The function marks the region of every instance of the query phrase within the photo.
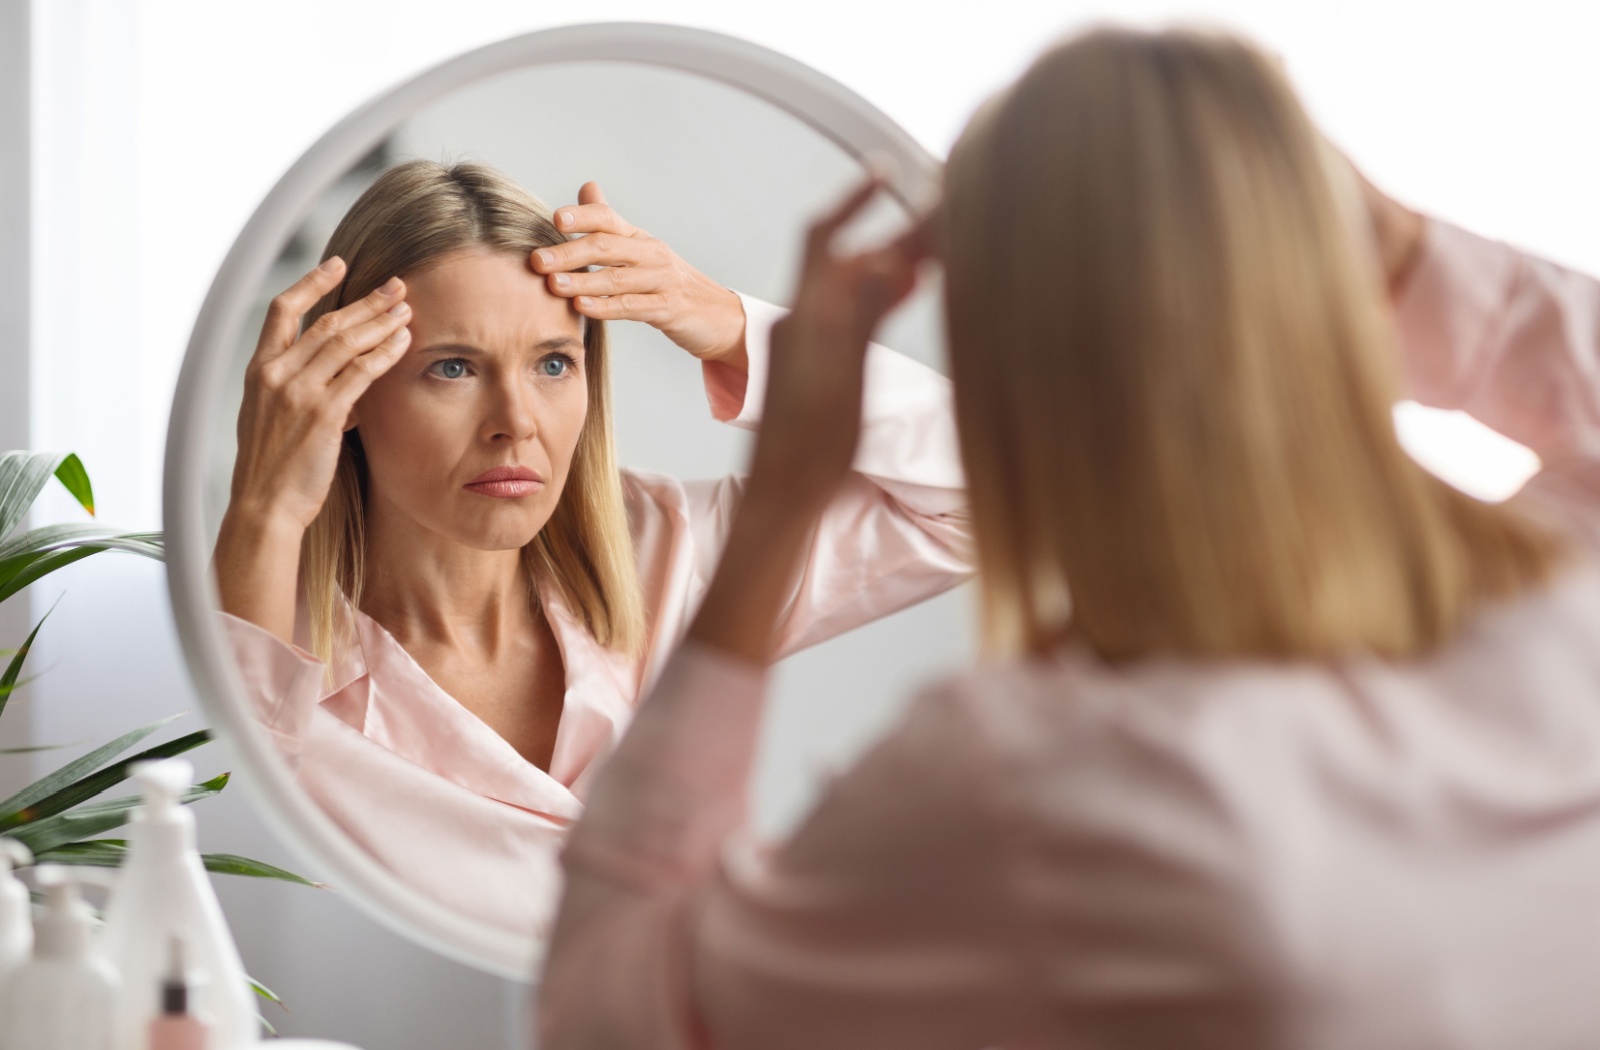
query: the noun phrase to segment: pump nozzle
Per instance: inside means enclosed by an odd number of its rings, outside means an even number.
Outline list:
[[[42,958],[73,959],[81,957],[88,952],[94,915],[82,897],[80,880],[71,868],[59,865],[40,865],[35,871],[35,880],[44,891],[44,911],[35,925],[35,954]]]
[[[194,772],[192,764],[182,759],[170,758],[151,762],[141,763],[133,768],[132,777],[140,785],[144,800],[144,814],[146,818],[168,814],[176,808],[180,797],[193,781]]]
[[[30,850],[19,841],[8,837],[0,837],[0,881],[9,878],[16,869],[32,864],[33,856]]]

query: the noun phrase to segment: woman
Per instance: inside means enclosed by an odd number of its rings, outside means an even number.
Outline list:
[[[898,730],[838,781],[793,838],[761,850],[742,837],[744,789],[787,572],[849,461],[862,353],[882,312],[909,289],[920,248],[911,241],[840,258],[827,245],[845,211],[813,230],[795,311],[775,332],[765,424],[721,564],[687,638],[600,779],[564,856],[569,879],[541,993],[542,1047],[991,1047],[1566,1047],[1591,1045],[1600,1017],[1600,411],[1600,284],[1373,197],[1381,253],[1374,253],[1357,181],[1320,139],[1272,59],[1228,36],[1101,30],[1056,47],[974,120],[952,154],[933,238],[945,262],[948,333],[992,661],[925,691]],[[1401,367],[1414,397],[1467,411],[1539,451],[1545,469],[1509,507],[1479,504],[1429,476],[1403,455],[1390,422]]]
[[[609,752],[700,597],[742,481],[691,483],[616,468],[611,440],[606,321],[635,318],[655,325],[701,362],[714,415],[742,426],[757,424],[773,308],[718,286],[612,211],[592,183],[555,215],[501,174],[479,165],[417,162],[390,169],[353,205],[330,239],[323,264],[274,301],[247,374],[233,487],[214,557],[224,622],[260,717],[314,799],[369,852],[434,900],[505,929],[540,935],[556,896],[556,854],[600,759]],[[858,470],[817,530],[785,617],[785,650],[801,648],[942,591],[966,576],[964,503],[945,379],[881,348]]]

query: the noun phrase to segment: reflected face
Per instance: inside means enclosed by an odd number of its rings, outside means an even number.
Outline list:
[[[372,516],[399,514],[424,529],[479,550],[504,550],[526,546],[549,520],[561,496],[588,406],[581,318],[567,300],[551,295],[523,256],[471,250],[450,255],[418,273],[406,275],[412,348],[360,399],[353,414],[365,450],[369,474],[368,508]]]

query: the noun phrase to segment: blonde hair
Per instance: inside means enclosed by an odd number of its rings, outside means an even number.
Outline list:
[[[322,258],[338,255],[348,264],[346,280],[305,315],[304,324],[363,297],[392,276],[413,273],[455,252],[476,248],[526,257],[535,249],[568,240],[555,228],[550,208],[502,174],[483,165],[462,162],[450,167],[427,161],[411,161],[389,169],[352,205],[331,236]],[[633,654],[644,644],[645,616],[612,435],[606,328],[602,322],[587,320],[584,335],[588,407],[563,493],[550,520],[523,552],[530,580],[537,574],[550,581],[602,646]],[[358,428],[347,433],[328,498],[304,538],[300,568],[313,651],[331,667],[342,600],[359,609],[365,568],[364,508],[367,474]]]
[[[1556,539],[1502,508],[1472,500],[1424,472],[1400,448],[1393,428],[1397,354],[1360,205],[1273,59],[1221,33],[1100,29],[1070,40],[1041,57],[1015,85],[976,115],[947,163],[944,220],[947,320],[961,444],[972,504],[987,643],[1002,653],[1042,653],[1072,634],[1110,661],[1163,653],[1202,657],[1325,658],[1361,649],[1394,659],[1424,652],[1452,638],[1478,605],[1546,579],[1560,551]]]

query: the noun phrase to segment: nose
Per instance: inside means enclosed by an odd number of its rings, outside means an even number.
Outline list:
[[[485,441],[494,444],[516,444],[536,436],[539,428],[537,395],[524,383],[518,382],[515,376],[502,374],[488,386],[489,401],[483,419],[482,436]]]

